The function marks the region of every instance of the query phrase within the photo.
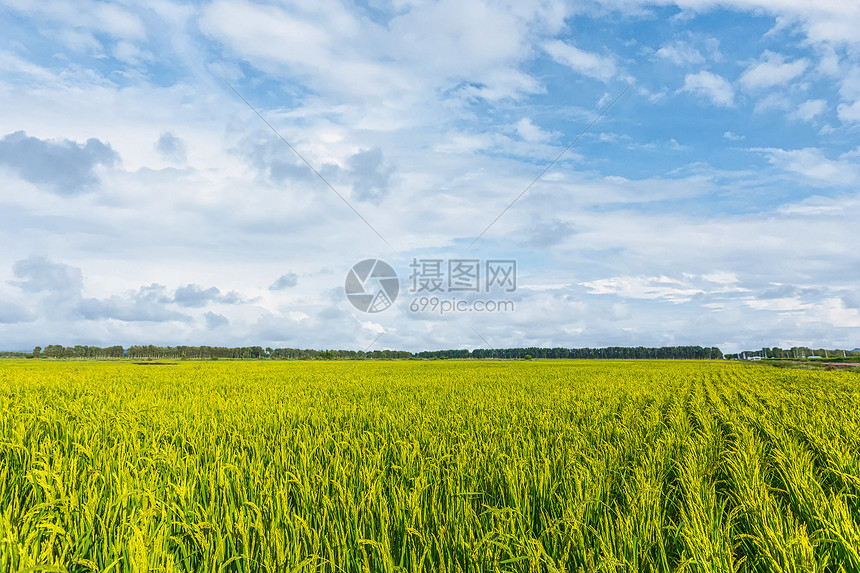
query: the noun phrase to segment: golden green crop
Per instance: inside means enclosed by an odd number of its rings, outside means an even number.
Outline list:
[[[139,366],[125,362],[0,361],[0,571],[323,571],[327,572],[464,571],[860,571],[860,375],[846,372],[815,372],[719,362],[456,361],[362,362],[185,362],[172,366]]]

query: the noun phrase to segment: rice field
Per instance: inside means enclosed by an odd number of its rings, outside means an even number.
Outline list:
[[[793,370],[727,362],[541,361],[182,362],[171,366],[139,366],[125,362],[65,362],[0,360],[0,571],[262,571],[381,572],[530,571],[860,572],[860,377],[857,373]]]

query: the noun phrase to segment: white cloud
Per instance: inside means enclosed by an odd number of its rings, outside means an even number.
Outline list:
[[[27,77],[32,81],[36,81],[46,83],[52,83],[55,78],[53,74],[48,70],[25,59],[9,51],[0,49],[0,64],[7,74],[19,74]]]
[[[849,67],[841,79],[841,83],[839,85],[839,93],[843,99],[848,100],[860,99],[860,63],[856,63],[855,65]]]
[[[781,93],[770,93],[759,101],[754,108],[754,113],[766,113],[772,111],[779,111],[788,112],[792,107],[792,103],[786,96]]]
[[[812,304],[793,297],[789,298],[777,298],[761,300],[757,299],[750,299],[745,302],[746,305],[756,310],[778,312],[778,313],[791,312],[796,313],[813,308]]]
[[[680,278],[671,278],[667,276],[636,276],[616,277],[581,283],[593,294],[613,294],[624,298],[665,300],[677,304],[690,302],[694,297],[708,294],[742,292],[746,290],[735,286],[739,280],[734,272],[724,272],[708,273],[700,276],[684,273]]]
[[[675,0],[674,4],[691,13],[701,13],[718,8],[726,8],[758,14],[763,12],[782,19],[782,26],[797,25],[805,32],[808,39],[814,43],[855,46],[860,43],[857,32],[860,27],[860,7],[857,3],[843,0],[824,0],[814,3],[795,0]],[[652,4],[649,0],[642,4]]]
[[[819,63],[816,67],[816,72],[835,78],[839,76],[840,72],[840,60],[833,47],[828,45],[825,45],[818,49],[821,51]]]
[[[95,19],[99,28],[118,38],[140,40],[146,38],[146,32],[143,23],[138,16],[114,4],[109,4],[98,2],[91,5],[95,8]]]
[[[729,285],[738,283],[739,281],[737,273],[726,271],[719,271],[715,272],[703,274],[701,278],[706,281],[713,283]]]
[[[806,70],[809,64],[805,58],[789,62],[780,54],[766,51],[759,61],[749,66],[740,77],[739,82],[743,87],[749,90],[761,90],[785,84],[796,78]]]
[[[361,321],[361,327],[374,333],[379,334],[385,333],[386,331],[385,327],[378,323],[370,321]]]
[[[818,196],[813,196],[798,203],[794,203],[781,206],[778,210],[779,213],[789,215],[796,215],[805,217],[828,216],[836,216],[842,214],[845,209],[845,205],[844,201]]]
[[[731,85],[726,79],[719,75],[708,71],[702,71],[700,72],[686,75],[684,85],[681,91],[699,95],[709,98],[715,106],[724,107],[730,107],[734,105],[734,91]]]
[[[472,153],[492,147],[497,141],[496,135],[488,134],[452,133],[445,138],[444,142],[437,144],[433,150],[443,153],[455,153],[459,154],[468,153]]]
[[[555,61],[568,67],[581,74],[603,81],[608,81],[618,74],[614,58],[610,56],[604,56],[582,50],[561,40],[554,40],[544,44],[544,49]]]
[[[688,43],[683,41],[677,41],[663,46],[657,50],[656,55],[661,58],[680,66],[685,65],[696,65],[705,63],[705,59],[699,51]]]
[[[144,40],[147,36],[145,26],[141,18],[132,11],[116,4],[87,0],[72,1],[68,0],[58,0],[50,2],[30,2],[18,0],[12,0],[6,3],[17,10],[64,26],[62,34],[68,37],[69,32],[83,32],[86,36],[90,32],[98,32],[110,35],[115,39]]]
[[[848,123],[852,123],[860,121],[860,61],[849,68],[841,79],[839,90],[839,94],[843,102],[837,106],[838,115],[841,121]]]
[[[273,283],[269,287],[269,291],[278,291],[288,289],[296,286],[298,282],[298,277],[294,272],[289,272],[289,273],[282,275]]]
[[[860,169],[853,160],[841,158],[837,160],[828,159],[820,149],[814,148],[808,148],[793,150],[785,150],[777,148],[757,148],[753,150],[766,154],[770,163],[783,170],[802,175],[812,181],[820,184],[841,186],[854,185],[860,176]]]
[[[152,61],[153,57],[151,53],[141,49],[140,47],[126,41],[118,41],[113,52],[114,57],[122,61],[132,65],[138,65],[145,61]]]
[[[353,51],[345,49],[358,34],[377,36],[380,28],[368,22],[363,28],[355,18],[344,9],[328,2],[328,12],[320,8],[292,12],[273,6],[262,6],[243,1],[217,0],[204,9],[200,22],[201,30],[223,42],[241,57],[249,59],[256,65],[275,72],[285,66],[316,86],[344,92],[350,90],[365,96],[380,96],[402,87],[406,75]]]
[[[820,306],[823,315],[822,318],[824,322],[838,328],[856,328],[860,327],[860,312],[855,308],[846,308],[844,301],[838,298],[829,298],[823,302]]]
[[[310,316],[306,313],[298,311],[291,311],[287,314],[291,320],[299,323],[310,318]]]
[[[183,163],[187,162],[187,145],[182,139],[169,132],[162,132],[156,143],[155,148],[162,157],[172,162]]]
[[[63,29],[52,33],[60,42],[72,51],[84,53],[88,52],[100,55],[102,54],[102,45],[94,36],[92,32],[78,29]]]
[[[860,122],[860,98],[858,100],[850,104],[842,103],[837,106],[838,116],[841,121],[848,123]]]
[[[204,318],[206,323],[207,328],[212,329],[221,327],[229,325],[229,320],[224,316],[220,314],[209,311],[204,314]]]
[[[804,101],[796,110],[789,115],[790,118],[808,122],[811,121],[824,112],[827,104],[826,100],[820,99]]]
[[[515,129],[518,135],[524,140],[528,142],[545,142],[550,140],[553,138],[553,134],[547,132],[540,128],[540,126],[535,125],[530,118],[523,118],[515,124]]]
[[[396,109],[425,102],[426,93],[435,89],[448,90],[458,85],[468,86],[463,95],[496,101],[541,91],[541,84],[517,67],[531,50],[527,42],[530,26],[544,27],[557,10],[549,5],[547,10],[512,11],[477,0],[453,1],[411,5],[399,10],[384,27],[336,2],[326,2],[287,8],[255,5],[241,0],[217,0],[202,11],[201,27],[208,35],[228,45],[240,57],[267,71],[280,74],[286,69],[314,88],[337,93],[351,101],[365,101],[378,106],[381,98],[387,98],[385,104]]]
[[[615,277],[581,283],[593,294],[599,295],[612,294],[621,296],[625,298],[652,299],[663,299],[675,303],[689,302],[694,295],[703,294],[702,290],[689,287],[681,281],[664,276],[656,277],[635,276],[631,277]]]

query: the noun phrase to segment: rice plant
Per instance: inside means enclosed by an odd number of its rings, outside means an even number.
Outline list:
[[[0,571],[318,571],[322,572],[485,571],[679,571],[690,572],[765,571],[860,571],[860,377],[856,373],[788,370],[726,362],[636,361],[360,361],[346,369],[343,362],[259,361],[182,362],[172,366],[139,366],[124,362],[0,361]]]

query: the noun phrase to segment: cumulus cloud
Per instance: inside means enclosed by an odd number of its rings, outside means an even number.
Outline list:
[[[158,323],[175,321],[189,323],[193,318],[189,315],[175,310],[171,305],[189,308],[201,307],[213,302],[231,304],[244,302],[238,293],[231,292],[223,296],[216,287],[205,289],[193,284],[178,288],[171,297],[163,285],[154,283],[120,295],[112,295],[106,298],[82,297],[83,281],[81,269],[64,264],[52,262],[45,257],[33,257],[15,262],[12,272],[17,279],[8,282],[28,293],[45,294],[52,304],[58,304],[87,321],[114,320],[125,322],[149,322]],[[0,308],[0,323],[14,323],[34,320],[35,316],[32,311],[9,303],[1,303]],[[54,307],[50,306],[45,312],[52,313]],[[208,322],[216,320],[204,314]]]
[[[842,75],[839,86],[839,94],[844,103],[839,107],[853,107],[857,105],[856,102],[860,101],[860,62],[856,62],[852,65],[848,65],[844,66]],[[849,102],[855,102],[853,105]]]
[[[800,75],[807,69],[809,62],[805,59],[800,59],[789,62],[780,54],[767,51],[763,55],[761,60],[749,66],[740,77],[739,81],[742,86],[749,90],[761,90],[788,83]]]
[[[298,282],[298,277],[294,272],[290,272],[285,274],[280,277],[273,283],[269,286],[269,291],[276,291],[288,289],[296,286]]]
[[[860,98],[858,100],[852,103],[842,103],[837,106],[838,118],[845,123],[851,123],[860,122]]]
[[[96,170],[100,166],[113,166],[119,159],[119,155],[108,145],[93,137],[82,144],[67,139],[57,140],[45,140],[29,136],[22,130],[7,135],[0,139],[0,165],[11,171],[23,179],[53,192],[66,195],[79,193],[92,189],[99,181]]]
[[[610,56],[605,56],[583,50],[561,40],[554,40],[544,44],[544,49],[555,61],[568,67],[577,72],[589,77],[603,81],[607,81],[613,78],[618,73],[614,58]]]
[[[515,124],[516,133],[525,141],[532,143],[541,143],[549,141],[553,138],[553,134],[543,130],[540,126],[534,124],[530,118],[523,118]]]
[[[83,277],[80,269],[65,264],[52,262],[43,256],[33,256],[16,262],[13,266],[13,273],[18,280],[10,281],[10,284],[14,285],[26,292],[35,293],[45,293],[64,298],[78,296],[82,290],[83,282]]]
[[[310,318],[308,314],[300,311],[290,311],[287,316],[292,320],[299,323]]]
[[[190,284],[177,288],[171,301],[181,306],[188,308],[199,308],[211,303],[236,304],[243,302],[242,297],[237,293],[232,291],[222,295],[220,290],[216,287],[210,287],[205,289],[196,284]]]
[[[386,16],[385,24],[378,23],[350,5],[325,4],[325,8],[261,6],[245,2],[218,0],[201,9],[200,28],[210,37],[222,44],[228,52],[270,71],[286,71],[319,93],[336,93],[351,101],[369,101],[374,105],[387,98],[408,102],[414,94],[427,90],[444,89],[464,79],[482,87],[475,95],[489,99],[513,98],[536,89],[538,83],[516,68],[529,48],[530,24],[549,30],[560,27],[566,11],[559,4],[536,10],[530,7],[512,10],[500,5],[477,1],[460,2],[406,3],[390,9],[379,8]]]
[[[156,144],[156,149],[161,155],[167,159],[181,163],[187,162],[187,149],[184,141],[170,132],[166,132],[161,134]]]
[[[131,291],[123,295],[113,295],[105,299],[85,298],[80,301],[77,306],[78,311],[85,320],[95,321],[109,319],[127,322],[152,322],[156,323],[177,321],[182,322],[191,322],[191,316],[171,309],[167,306],[171,301],[162,285],[154,284],[141,287],[136,291]]]
[[[206,323],[208,329],[214,329],[223,326],[229,325],[229,320],[225,316],[209,311],[207,311],[204,316]]]
[[[307,181],[314,177],[313,171],[282,141],[276,136],[268,132],[257,131],[253,134],[243,137],[235,149],[236,153],[255,169],[259,176],[264,180],[274,184],[289,182]],[[335,167],[335,172],[339,171]]]
[[[215,287],[204,289],[195,284],[190,284],[183,287],[177,288],[172,301],[184,307],[201,307],[220,298],[220,290]]]
[[[795,111],[789,114],[790,118],[808,122],[812,120],[823,113],[825,110],[827,102],[823,99],[807,100],[799,105]]]
[[[715,106],[724,107],[730,107],[734,105],[734,91],[731,85],[726,79],[719,75],[708,71],[702,71],[700,72],[686,75],[684,85],[681,91],[703,96],[708,98]]]
[[[686,42],[679,40],[663,46],[657,50],[656,55],[661,58],[671,62],[677,65],[697,65],[705,62],[705,58],[697,49]]]
[[[350,86],[361,89],[375,88],[376,93],[383,93],[395,78],[385,78],[385,65],[363,60],[360,54],[350,53],[339,40],[355,37],[360,27],[354,16],[345,9],[329,5],[336,13],[327,14],[323,11],[290,11],[271,6],[254,5],[250,3],[220,0],[211,3],[203,9],[200,24],[203,31],[234,51],[270,68],[284,66],[319,86],[331,89],[336,87],[334,80],[338,75],[344,91]]]

